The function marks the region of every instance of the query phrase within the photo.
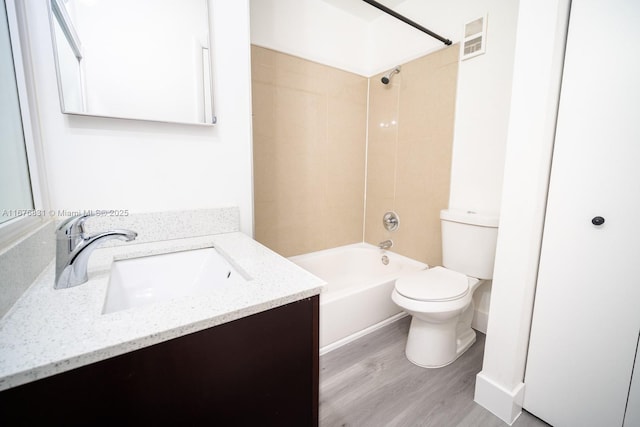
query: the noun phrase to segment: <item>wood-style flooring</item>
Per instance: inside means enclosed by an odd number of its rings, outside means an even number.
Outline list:
[[[437,369],[425,369],[414,365],[405,358],[404,350],[411,317],[407,317],[320,357],[320,427],[385,427],[389,426],[424,427],[428,426],[445,427],[502,427],[508,425],[473,401],[476,374],[481,371],[485,336],[478,332],[476,342],[467,352],[451,365]],[[524,411],[512,426],[517,427],[539,427],[549,425]]]

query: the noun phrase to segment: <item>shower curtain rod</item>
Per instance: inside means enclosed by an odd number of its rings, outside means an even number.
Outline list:
[[[442,42],[446,45],[451,45],[452,41],[441,36],[431,31],[417,23],[411,20],[389,8],[384,5],[377,2],[373,0],[361,0],[367,3],[390,15],[415,28]]]

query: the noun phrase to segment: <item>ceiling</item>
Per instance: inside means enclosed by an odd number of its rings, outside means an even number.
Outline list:
[[[365,21],[370,22],[385,14],[376,8],[360,0],[320,0],[357,17]],[[407,0],[376,0],[380,3],[392,9],[396,6],[406,1]]]

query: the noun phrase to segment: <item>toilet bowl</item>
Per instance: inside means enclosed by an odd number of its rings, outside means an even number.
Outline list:
[[[413,363],[419,366],[430,368],[446,366],[454,361],[475,342],[476,336],[471,326],[473,315],[473,293],[483,281],[460,274],[442,267],[436,267],[398,279],[391,299],[412,317],[406,348],[406,356]]]
[[[410,362],[422,367],[436,368],[445,366],[453,362],[475,342],[476,335],[471,326],[474,312],[473,293],[485,280],[492,277],[497,235],[497,217],[475,214],[476,213],[445,210],[441,212],[443,243],[443,263],[446,267],[435,267],[397,278],[391,298],[394,302],[412,317],[405,353]]]

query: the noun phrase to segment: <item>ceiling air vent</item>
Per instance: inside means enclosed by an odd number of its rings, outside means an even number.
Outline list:
[[[463,46],[461,50],[461,59],[465,60],[485,53],[486,41],[486,34],[487,16],[479,18],[465,24],[463,42]]]

